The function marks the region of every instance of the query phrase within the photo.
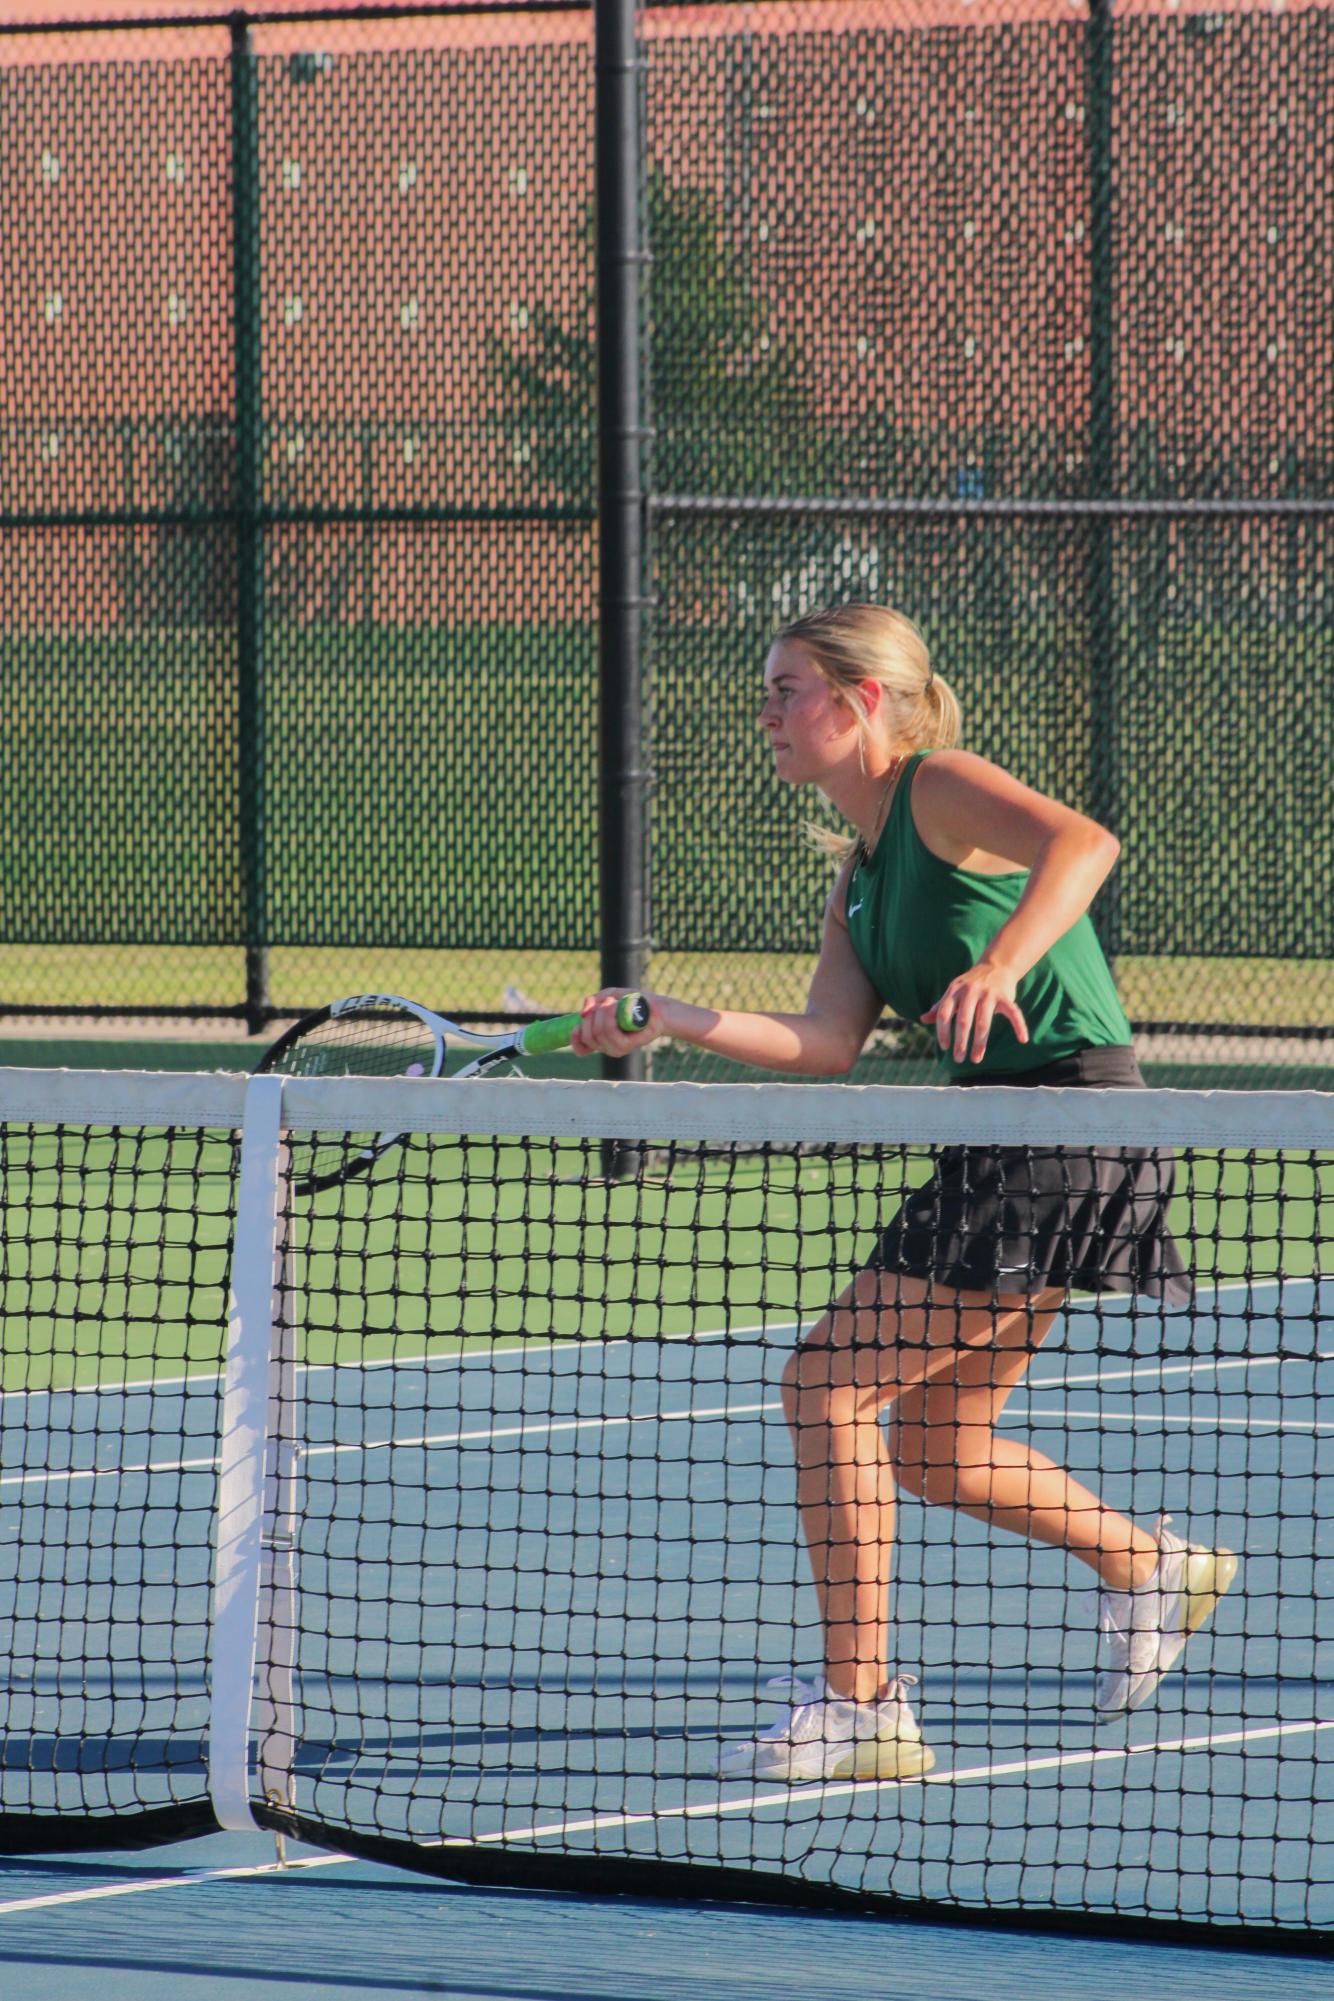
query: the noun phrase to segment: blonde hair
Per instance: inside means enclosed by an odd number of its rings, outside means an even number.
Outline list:
[[[960,706],[953,692],[932,665],[928,647],[917,625],[905,614],[877,603],[854,602],[809,612],[780,629],[772,643],[799,643],[818,670],[851,710],[865,739],[870,733],[870,720],[859,683],[870,678],[887,690],[885,709],[896,746],[908,753],[927,748],[949,748],[958,743],[961,730]],[[821,852],[841,862],[857,845],[853,838],[807,822],[806,835]]]

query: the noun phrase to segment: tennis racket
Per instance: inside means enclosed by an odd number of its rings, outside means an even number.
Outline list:
[[[544,1019],[501,1034],[479,1034],[400,996],[373,994],[340,999],[299,1019],[269,1048],[256,1067],[259,1072],[301,1077],[472,1077],[512,1064],[520,1057],[566,1050],[582,1018],[577,1012]],[[293,1184],[304,1193],[330,1187],[370,1168],[374,1161],[402,1140],[403,1132],[350,1134],[295,1134],[289,1143]],[[623,995],[617,1007],[618,1025],[630,1034],[649,1025],[651,1007],[642,994]]]

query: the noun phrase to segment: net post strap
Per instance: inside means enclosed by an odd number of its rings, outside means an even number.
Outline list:
[[[254,1832],[249,1780],[251,1717],[264,1554],[263,1535],[272,1384],[270,1360],[278,1318],[279,1236],[283,1078],[268,1075],[251,1078],[245,1092],[222,1408],[214,1592],[214,1624],[208,1760],[210,1795],[220,1828]]]
[[[267,1804],[291,1810],[295,1802],[294,1692],[298,1622],[296,1544],[299,1464],[295,1303],[298,1297],[294,1247],[289,1234],[275,1246],[274,1266],[279,1308],[273,1319],[269,1354],[264,1513],[261,1538],[254,1723],[260,1789]],[[290,1149],[284,1140],[278,1158],[280,1196],[290,1183]]]

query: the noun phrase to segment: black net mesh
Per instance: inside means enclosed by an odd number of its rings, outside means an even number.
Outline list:
[[[289,1428],[301,1457],[293,1504],[297,1591],[277,1652],[298,1662],[280,1710],[299,1747],[285,1802],[270,1801],[272,1823],[465,1878],[702,1893],[710,1884],[738,1895],[893,1897],[985,1909],[1326,1928],[1333,1910],[1328,1722],[1320,1705],[1323,1589],[1320,1385],[1328,1365],[1330,1158],[1310,1151],[954,1149],[647,1145],[626,1149],[612,1185],[597,1142],[422,1139],[291,1215],[284,1318],[298,1331]],[[797,1505],[850,1454],[851,1423],[813,1378],[797,1414],[797,1474],[783,1406],[787,1356],[871,1251],[906,1196],[946,1260],[951,1177],[985,1183],[1002,1163],[1011,1207],[1029,1202],[1037,1218],[1020,1257],[1036,1256],[1045,1190],[1133,1182],[1121,1250],[1165,1198],[1195,1295],[1176,1307],[1114,1290],[1077,1293],[1052,1324],[1022,1300],[1007,1307],[1009,1356],[951,1360],[856,1443],[900,1490],[896,1553],[877,1549],[874,1621],[892,1604],[884,1667],[903,1675],[913,1718],[878,1764],[783,1765],[784,1749],[754,1738],[803,1699],[768,1679],[819,1685],[825,1636]],[[1099,1720],[1119,1681],[1092,1569],[986,1522],[1008,1474],[1042,1507],[1054,1459],[1080,1484],[1051,1539],[1090,1543],[1124,1510],[1147,1529],[1162,1514],[1194,1545],[1240,1553],[1244,1573],[1163,1681]],[[945,1294],[887,1273],[874,1338],[890,1351]],[[979,1387],[1022,1379],[985,1445],[957,1428],[978,1421]],[[1094,1282],[1071,1223],[1048,1277]],[[849,1575],[854,1563],[836,1520],[828,1530],[828,1574]]]
[[[0,1259],[0,1644],[4,1749],[0,1761],[0,1845],[81,1847],[175,1837],[211,1827],[205,1745],[209,1718],[212,1559],[222,1356],[233,1229],[235,1146],[232,1134],[138,1127],[31,1126],[0,1122],[0,1176],[4,1190]]]
[[[824,885],[753,728],[759,672],[774,625],[819,601],[879,596],[914,614],[963,704],[968,743],[1116,826],[1125,858],[1097,917],[1158,1080],[1310,1082],[1328,1073],[1333,901],[1321,782],[1330,733],[1331,197],[1330,10],[941,4],[910,20],[886,0],[644,9],[644,330],[649,417],[650,983],[702,999],[789,1006],[805,991]],[[597,977],[597,864],[592,12],[506,10],[0,39],[0,95],[8,140],[0,416],[4,789],[4,1009],[249,1014],[388,985],[465,1016],[564,1008]],[[887,1030],[869,1061],[917,1075],[913,1032]]]
[[[654,1134],[616,1146],[546,1133],[626,1115],[615,1093],[582,1111],[567,1086],[417,1085],[438,1112],[470,1090],[528,1136],[413,1135],[372,1161],[349,1131],[347,1179],[264,1215],[236,1203],[234,1141],[177,1113],[168,1129],[141,1100],[133,1124],[5,1125],[5,1367],[0,1432],[0,1658],[5,1664],[0,1843],[9,1848],[112,1845],[203,1830],[224,1782],[207,1697],[250,1699],[252,1810],[265,1825],[463,1879],[973,1912],[1075,1923],[1159,1921],[1307,1943],[1334,1930],[1330,1739],[1322,1661],[1330,1640],[1328,1378],[1333,1160],[1324,1101],[1283,1093],[1246,1108],[1247,1144],[1209,1106],[1134,1097],[1135,1146],[1108,1136],[1115,1106],[1087,1109],[1098,1144],[1043,1132],[1042,1094],[996,1121],[988,1144],[829,1143],[830,1108],[793,1112],[790,1140],[702,1145],[712,1114],[670,1091],[655,1095]],[[211,1640],[219,1454],[242,1420],[267,1471],[257,1679],[248,1689],[244,1635]],[[273,1327],[232,1317],[270,1384],[267,1458],[255,1408],[219,1407],[228,1250],[242,1272],[279,1271]],[[322,1129],[383,1127],[404,1085],[297,1082]],[[875,1685],[853,1717],[821,1692],[839,1663]],[[1108,1567],[1132,1548],[1154,1587],[1130,1601]],[[822,1319],[858,1271],[858,1327]],[[734,1132],[773,1107],[731,1107]]]

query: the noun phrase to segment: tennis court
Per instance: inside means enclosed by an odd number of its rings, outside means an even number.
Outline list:
[[[1329,1322],[1330,1288],[1295,1280],[1281,1297],[1277,1285],[1221,1287],[1207,1304],[1218,1353],[1175,1362],[1172,1317],[1144,1316],[1125,1354],[1099,1358],[1097,1317],[1077,1307],[1006,1422],[1066,1437],[1071,1467],[1143,1515],[1172,1505],[1173,1469],[1190,1460],[1190,1505],[1245,1555],[1247,1606],[1278,1608],[1276,1627],[1248,1635],[1241,1604],[1225,1608],[1202,1660],[1154,1708],[1112,1733],[1091,1722],[1096,1591],[1071,1589],[1063,1560],[992,1542],[983,1529],[930,1509],[906,1533],[896,1595],[903,1661],[922,1672],[923,1714],[941,1761],[922,1783],[751,1789],[711,1777],[719,1739],[747,1731],[765,1675],[815,1666],[818,1632],[805,1578],[777,1380],[791,1330],[699,1332],[643,1360],[630,1341],[554,1345],[308,1370],[303,1392],[317,1423],[301,1457],[309,1519],[325,1524],[317,1546],[300,1551],[304,1590],[336,1602],[355,1586],[362,1610],[332,1642],[327,1670],[303,1676],[304,1731],[294,1771],[310,1795],[376,1793],[380,1830],[411,1837],[794,1864],[821,1852],[865,1887],[1008,1902],[1017,1888],[1093,1879],[1109,1907],[1167,1896],[1187,1912],[1235,1918],[1227,1874],[1260,1870],[1242,1909],[1300,1924],[1334,1920],[1334,1713],[1325,1690],[1297,1674],[1330,1589],[1316,1542],[1331,1501],[1334,1425],[1316,1414],[1334,1384],[1334,1349],[1291,1352],[1292,1323]],[[96,1525],[103,1484],[150,1525],[211,1507],[215,1410],[198,1377],[187,1386],[32,1393],[27,1424],[76,1440],[69,1469],[0,1473],[0,1536],[16,1541],[16,1510],[30,1492]],[[110,1662],[103,1677],[53,1673],[33,1689],[33,1754],[88,1777],[57,1733],[60,1699],[90,1703],[87,1728],[127,1690]],[[363,1482],[422,1496],[423,1530],[452,1545],[456,1604],[432,1608],[429,1558],[404,1521],[366,1520],[351,1507]],[[137,1738],[136,1783],[151,1801],[154,1754],[164,1776],[203,1768],[203,1745]],[[170,1557],[175,1620],[206,1631],[209,1587],[206,1545],[191,1577]],[[168,1661],[142,1672],[142,1700],[206,1701],[203,1674]],[[417,1682],[421,1703],[399,1728],[390,1689]],[[60,1617],[73,1626],[90,1616],[63,1580]],[[5,1401],[7,1440],[24,1435],[14,1392]],[[792,1630],[806,1627],[810,1656],[792,1660]],[[1154,1847],[1172,1843],[1172,1869],[1154,1864]],[[1307,1868],[1325,1889],[1312,1904]]]
[[[1254,1865],[1272,1842],[1270,1881],[1248,1894],[1279,1917],[1310,1920],[1307,1843],[1323,1808],[1325,1826],[1313,1869],[1330,1880],[1332,1715],[1283,1674],[1282,1655],[1309,1646],[1317,1592],[1316,1541],[1322,1497],[1313,1450],[1334,1428],[1316,1418],[1316,1395],[1334,1384],[1334,1359],[1258,1353],[1253,1321],[1249,1358],[1171,1364],[1152,1358],[1106,1365],[1079,1340],[1098,1323],[1074,1313],[1063,1365],[1044,1369],[1010,1422],[1069,1436],[1072,1466],[1142,1512],[1170,1504],[1173,1431],[1192,1432],[1191,1504],[1247,1553],[1247,1599],[1281,1608],[1279,1631],[1248,1647],[1241,1620],[1226,1619],[1203,1672],[1109,1743],[1091,1727],[1094,1591],[1069,1603],[1062,1561],[1042,1562],[927,1510],[917,1546],[906,1546],[897,1597],[903,1664],[921,1668],[924,1714],[945,1755],[922,1784],[720,1787],[710,1771],[719,1738],[746,1733],[755,1712],[757,1679],[818,1666],[818,1637],[793,1504],[791,1459],[775,1383],[786,1348],[699,1337],[666,1351],[651,1380],[637,1378],[629,1347],[551,1352],[550,1370],[492,1362],[442,1399],[423,1371],[393,1372],[370,1417],[360,1396],[344,1414],[332,1403],[332,1440],[307,1451],[311,1512],[331,1519],[326,1591],[353,1561],[354,1523],[337,1532],[336,1481],[316,1492],[333,1455],[388,1454],[397,1480],[462,1497],[455,1535],[459,1569],[478,1575],[477,1604],[465,1587],[451,1642],[426,1624],[423,1648],[451,1660],[449,1683],[401,1736],[386,1703],[384,1729],[344,1742],[336,1678],[305,1701],[335,1724],[328,1747],[308,1746],[310,1783],[356,1790],[362,1761],[415,1795],[434,1762],[446,1840],[516,1841],[796,1866],[823,1853],[836,1877],[910,1896],[959,1896],[969,1877],[988,1903],[1076,1876],[1101,1880],[1109,1908],[1165,1894],[1153,1850],[1175,1834],[1179,1908],[1231,1918],[1226,1857]],[[1285,1763],[1320,1767],[1314,1795],[1285,1800]],[[392,1534],[357,1550],[358,1573],[380,1563],[392,1592]],[[1278,1522],[1289,1510],[1311,1527],[1278,1548]],[[1243,1324],[1218,1300],[1220,1347]],[[1154,1796],[1154,1814],[1135,1826],[1135,1793]],[[806,1627],[809,1647],[793,1663],[792,1629]],[[1272,1689],[1272,1711],[1257,1708],[1256,1675]],[[1161,1480],[1131,1470],[1162,1456]],[[565,1624],[564,1648],[552,1647],[552,1620]],[[1179,1819],[1163,1812],[1170,1793],[1181,1794]],[[532,1669],[563,1650],[569,1665]],[[1254,1807],[1275,1802],[1263,1832]]]
[[[818,1668],[821,1630],[802,1548],[778,1380],[786,1355],[888,1198],[921,1178],[936,1130],[910,1145],[827,1140],[883,1106],[883,1091],[774,1092],[637,1086],[661,1133],[608,1182],[599,1130],[631,1123],[624,1087],[502,1083],[254,1082],[297,1094],[292,1119],[356,1150],[412,1102],[427,1125],[352,1180],[269,1210],[269,1248],[252,1236],[219,1106],[242,1102],[243,1080],[69,1075],[60,1127],[21,1127],[13,1072],[5,1126],[11,1182],[27,1161],[26,1233],[12,1219],[0,1492],[8,1694],[3,1823],[10,1848],[187,1834],[217,1823],[220,1682],[235,1679],[214,1593],[234,1381],[221,1365],[228,1282],[279,1254],[278,1319],[266,1329],[268,1563],[255,1679],[244,1676],[243,1814],[353,1853],[483,1883],[838,1903],[913,1912],[943,1908],[1033,1922],[1211,1924],[1214,1937],[1299,1944],[1329,1933],[1334,1906],[1327,1515],[1332,1495],[1329,1150],[1298,1143],[1329,1121],[1321,1098],[1148,1095],[1122,1123],[1179,1123],[1178,1230],[1201,1274],[1189,1309],[1077,1294],[1003,1418],[1140,1520],[1165,1511],[1241,1557],[1243,1578],[1152,1704],[1113,1725],[1093,1720],[1097,1597],[1092,1575],[947,1510],[905,1501],[894,1596],[898,1665],[920,1678],[920,1717],[937,1762],[921,1781],[777,1785],[718,1780],[718,1750],[767,1715],[766,1681]],[[887,1094],[950,1121],[1037,1117],[1006,1093]],[[790,1137],[734,1138],[750,1115]]]
[[[6,281],[0,288],[0,1817],[0,2001],[112,2000],[812,2001],[1059,1995],[1323,1999],[1334,1926],[1334,1000],[1328,774],[1334,725],[1331,0],[497,0],[189,2],[16,0],[0,23]],[[1028,976],[1055,979],[1033,1050],[1103,1082],[1151,1089],[941,1090],[929,1017],[899,980],[991,909],[1032,925],[1027,872],[1046,918],[1084,885]],[[788,1422],[793,1351],[909,1211],[932,1250],[886,1265],[852,1365],[889,1401]],[[806,1008],[832,857],[809,836],[851,828],[856,870],[922,849],[937,873]],[[359,1029],[443,1009],[455,1039],[539,1021],[549,1037],[522,1079],[455,1080],[432,1040],[377,1066]],[[545,1018],[614,987],[665,1035],[595,1074]],[[960,746],[964,807],[934,845],[907,802],[916,757]],[[735,1084],[780,1064],[833,1074],[861,1006],[866,1030],[847,1085]],[[976,1380],[1037,1349],[992,1433]],[[973,1345],[949,1275],[991,1256]],[[956,1372],[913,1377],[919,1321]]]
[[[280,1876],[258,1838],[222,1835],[155,1853],[52,1864],[0,1859],[0,1957],[27,2001],[69,2001],[94,1979],[107,2001],[244,2001],[277,1991],[289,2001],[393,2001],[438,1995],[465,2001],[787,2001],[836,1992],[857,2001],[950,2001],[962,1992],[986,1992],[1006,2001],[1077,1994],[1113,2001],[1149,1981],[1165,2001],[1250,2001],[1260,1991],[1281,1994],[1285,2001],[1323,2001],[1329,1975],[1324,1959],[1285,1959],[1193,1946],[1188,1950],[902,1922],[889,1927],[849,1917],[466,1887],[428,1882],[361,1862],[309,1854]]]

